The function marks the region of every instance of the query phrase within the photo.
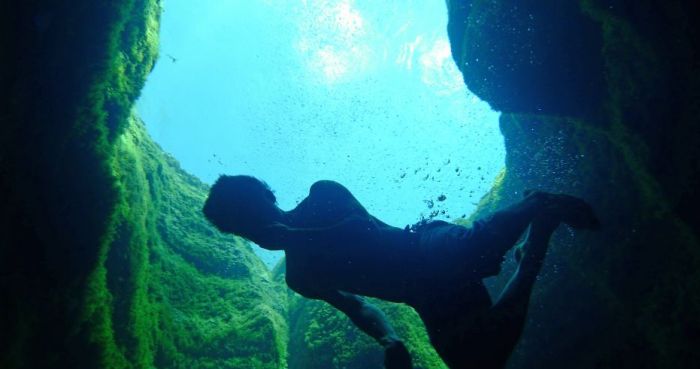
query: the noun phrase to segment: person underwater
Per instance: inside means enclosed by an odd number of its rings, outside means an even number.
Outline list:
[[[254,177],[241,175],[234,176],[222,175],[213,186],[203,208],[206,218],[221,231],[243,237],[269,250],[284,250],[286,259],[286,282],[292,290],[307,298],[325,301],[348,316],[358,328],[376,340],[384,349],[384,364],[387,369],[406,369],[412,367],[410,354],[381,310],[362,297],[371,297],[409,305],[415,309],[424,322],[432,344],[445,363],[452,369],[473,368],[487,369],[503,367],[522,332],[533,285],[540,270],[553,232],[562,222],[576,229],[596,229],[600,225],[591,207],[583,200],[568,195],[526,190],[523,200],[467,227],[441,221],[429,221],[413,229],[393,227],[372,216],[345,187],[334,181],[324,180],[313,183],[307,197],[291,210],[285,211],[278,207],[275,195],[266,183]],[[518,267],[496,301],[492,301],[482,281],[486,277],[497,275],[506,252],[514,247],[524,233],[524,241],[517,246],[515,254]]]

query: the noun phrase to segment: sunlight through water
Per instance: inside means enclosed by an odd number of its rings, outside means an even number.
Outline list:
[[[347,186],[370,212],[387,223],[402,227],[423,217],[450,220],[470,214],[504,166],[505,149],[498,127],[498,114],[468,91],[452,59],[446,30],[447,12],[444,3],[432,1],[270,0],[189,1],[167,0],[162,14],[160,58],[136,106],[153,138],[182,164],[183,168],[210,184],[221,174],[250,174],[265,180],[274,190],[282,208],[289,209],[306,196],[312,182],[330,178]],[[257,250],[269,266],[278,260],[281,254]]]

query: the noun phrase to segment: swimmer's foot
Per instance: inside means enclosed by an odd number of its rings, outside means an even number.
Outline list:
[[[545,206],[544,211],[548,216],[559,219],[562,222],[576,229],[596,229],[600,228],[600,223],[592,208],[588,203],[581,199],[573,196],[562,194],[554,194],[538,191],[528,190],[524,192],[525,197],[535,196],[543,199]]]

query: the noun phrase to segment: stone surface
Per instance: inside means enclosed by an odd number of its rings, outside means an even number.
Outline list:
[[[5,368],[254,368],[281,368],[286,366],[286,322],[282,294],[247,243],[221,235],[205,222],[200,210],[208,187],[181,170],[178,164],[152,142],[130,110],[156,58],[160,4],[154,0],[125,0],[109,2],[79,1],[63,2],[43,1],[0,4],[1,41],[5,59],[0,71],[3,92],[0,114],[0,272],[0,367]]]
[[[604,225],[600,232],[575,232],[563,226],[557,233],[531,301],[531,311],[524,335],[509,363],[509,368],[611,368],[615,367],[692,368],[700,363],[696,348],[700,342],[700,306],[698,224],[693,212],[700,205],[695,191],[698,175],[698,132],[697,123],[698,65],[693,59],[698,47],[697,14],[688,2],[580,1],[577,6],[515,1],[450,1],[450,33],[457,64],[461,65],[468,87],[504,112],[500,122],[507,150],[505,175],[491,193],[483,199],[478,217],[519,199],[524,189],[532,188],[578,195],[592,202]],[[527,60],[518,59],[525,37],[522,22],[528,19],[541,23],[548,37],[536,36],[542,43],[527,50],[540,65],[533,70]],[[500,72],[509,68],[518,71],[533,71],[527,84]],[[583,75],[568,78],[562,70],[576,67]],[[505,284],[507,275],[490,282],[494,291]],[[599,87],[598,98],[588,99],[591,83]],[[578,48],[583,57],[571,62],[571,48]],[[492,33],[486,50],[482,35]],[[474,66],[464,64],[478,57],[480,65]],[[561,92],[559,88],[569,89],[581,97]],[[493,74],[483,67],[494,65]],[[514,268],[511,261],[504,270]]]

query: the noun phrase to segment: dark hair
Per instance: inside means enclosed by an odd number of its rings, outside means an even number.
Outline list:
[[[247,236],[251,230],[260,225],[260,221],[265,217],[265,203],[276,204],[275,195],[266,183],[254,177],[241,175],[235,176],[221,175],[211,188],[209,195],[204,205],[203,210],[205,217],[221,231],[232,233],[243,236]]]

